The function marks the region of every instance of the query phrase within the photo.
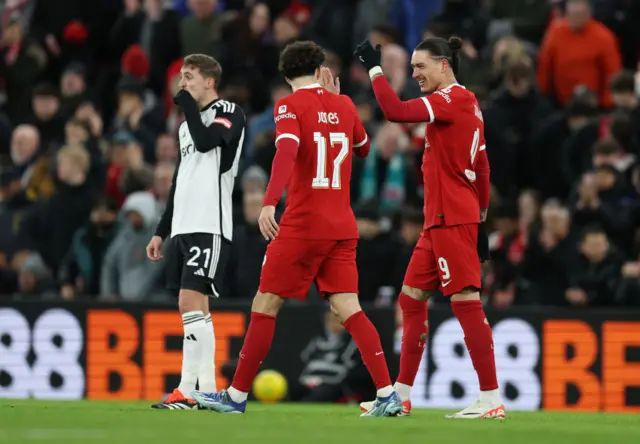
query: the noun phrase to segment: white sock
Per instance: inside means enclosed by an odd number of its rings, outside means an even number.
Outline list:
[[[384,398],[390,396],[393,391],[393,387],[390,385],[388,386],[387,386],[377,390],[377,397],[382,398]]]
[[[198,373],[198,382],[199,390],[205,392],[216,392],[217,390],[216,385],[215,360],[215,337],[214,328],[211,317],[211,313],[204,317],[205,325],[205,334],[203,335],[201,360]]]
[[[495,390],[482,391],[480,392],[480,396],[479,398],[480,402],[484,403],[493,404],[501,404],[501,399],[499,389],[493,389]]]
[[[178,388],[186,397],[190,397],[190,393],[195,390],[196,385],[198,378],[198,372],[201,361],[202,349],[204,337],[207,333],[205,324],[203,311],[192,311],[182,314],[184,332],[183,343],[183,354],[181,380]]]
[[[240,391],[231,386],[228,390],[227,390],[231,398],[234,402],[240,403],[246,401],[248,397],[248,393]]]
[[[394,389],[400,398],[402,402],[410,400],[410,395],[412,386],[396,382],[394,385]]]

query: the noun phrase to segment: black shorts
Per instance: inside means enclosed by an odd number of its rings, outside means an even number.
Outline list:
[[[174,236],[169,240],[166,253],[167,259],[167,288],[171,290],[186,289],[196,291],[209,296],[219,297],[222,290],[223,278],[230,254],[230,242],[219,235],[207,233],[188,233]]]

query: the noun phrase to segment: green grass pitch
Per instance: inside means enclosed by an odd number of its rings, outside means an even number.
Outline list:
[[[444,410],[414,410],[412,417],[386,418],[360,418],[358,406],[286,404],[268,405],[250,404],[246,415],[224,415],[206,411],[159,411],[150,409],[148,403],[134,402],[104,402],[86,401],[74,402],[19,400],[0,400],[0,443],[103,443],[126,444],[195,442],[216,443],[292,444],[417,443],[445,444],[449,443],[498,444],[536,443],[547,444],[640,444],[640,415],[537,412],[508,412],[507,420],[448,420],[443,418]]]

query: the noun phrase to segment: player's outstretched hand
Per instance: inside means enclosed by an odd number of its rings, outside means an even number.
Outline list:
[[[146,248],[147,257],[153,261],[158,261],[164,258],[161,253],[163,243],[163,239],[159,236],[153,236]]]
[[[184,109],[186,104],[190,102],[195,102],[195,100],[191,94],[185,89],[180,89],[178,93],[176,95],[173,100],[175,104],[179,106],[180,108]]]
[[[278,235],[279,227],[275,219],[275,206],[270,205],[263,207],[260,215],[258,221],[259,227],[262,234],[266,240],[273,240]]]
[[[378,45],[374,48],[368,39],[365,39],[361,44],[357,46],[354,52],[355,57],[359,60],[368,71],[377,66],[381,66],[381,45]]]
[[[340,84],[338,76],[333,80],[333,75],[330,69],[326,67],[320,67],[320,75],[319,82],[322,87],[332,93],[336,94],[340,94]]]

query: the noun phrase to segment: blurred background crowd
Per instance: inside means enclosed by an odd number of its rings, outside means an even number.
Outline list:
[[[145,249],[167,200],[178,152],[174,133],[183,119],[173,103],[182,57],[192,52],[213,55],[223,66],[220,96],[240,104],[250,118],[235,193],[235,227],[232,259],[226,279],[224,298],[253,298],[266,245],[256,225],[274,154],[273,103],[291,91],[277,71],[278,52],[293,39],[311,39],[326,47],[326,63],[355,103],[373,142],[371,154],[365,160],[355,159],[351,184],[352,200],[361,236],[358,257],[361,299],[381,305],[393,304],[422,224],[422,178],[420,170],[425,126],[386,123],[372,93],[367,72],[351,58],[355,44],[367,37],[383,46],[383,68],[393,88],[404,100],[420,95],[409,66],[411,50],[423,37],[459,35],[464,40],[459,81],[476,93],[482,105],[493,189],[489,217],[492,261],[483,265],[486,302],[497,309],[519,304],[591,306],[640,305],[640,164],[640,3],[632,0],[119,0],[0,0],[0,299],[78,300],[176,302],[164,289],[163,263],[146,261]]]

